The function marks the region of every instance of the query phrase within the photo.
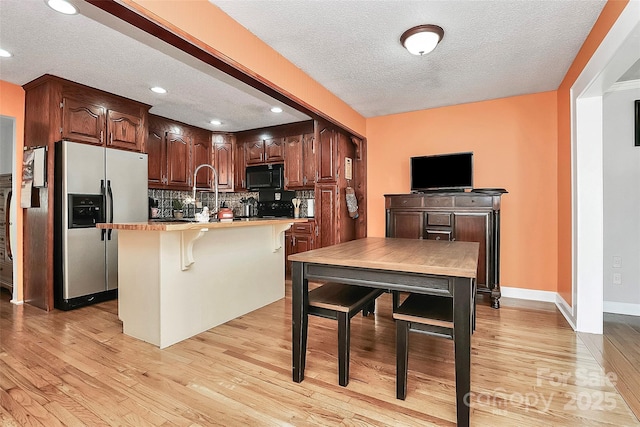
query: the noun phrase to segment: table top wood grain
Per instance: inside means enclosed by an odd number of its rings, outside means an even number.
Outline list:
[[[468,278],[476,278],[479,249],[479,244],[475,242],[444,241],[374,237],[368,237],[322,248],[290,255],[288,259],[292,261],[330,265],[404,272]]]

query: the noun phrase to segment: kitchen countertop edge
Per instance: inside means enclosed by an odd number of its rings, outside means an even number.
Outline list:
[[[291,223],[301,223],[308,222],[308,218],[251,218],[228,222],[209,222],[205,223],[195,222],[176,222],[172,221],[168,222],[157,221],[122,223],[104,223],[96,224],[97,229],[133,230],[131,231],[184,231],[204,229],[231,228],[253,226],[278,225]]]

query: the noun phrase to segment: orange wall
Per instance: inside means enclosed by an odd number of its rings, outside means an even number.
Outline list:
[[[22,160],[22,153],[24,145],[24,124],[25,96],[22,87],[0,80],[0,115],[12,117],[16,118],[16,143],[15,150],[17,179],[20,177]],[[22,261],[23,257],[22,242],[22,210],[18,208],[17,222],[16,226],[17,234],[17,242],[12,247],[14,255],[14,271],[17,271],[17,283],[14,283],[16,291],[13,295],[17,301],[22,301],[22,290],[23,276]],[[13,200],[20,201],[20,186],[18,185],[16,190],[16,194]]]
[[[261,76],[295,97],[300,99],[331,117],[347,128],[361,135],[365,135],[365,119],[354,110],[230,17],[206,0],[191,0],[187,2],[180,2],[157,0],[125,0],[140,12],[158,19],[187,33],[250,70],[253,74]]]
[[[571,130],[570,89],[584,68],[627,4],[629,0],[609,0],[600,15],[558,89],[558,104],[557,108],[558,116],[558,182],[557,186],[558,198],[558,249],[558,275],[557,279],[558,287],[557,291],[568,304],[572,305],[572,231],[571,168]]]
[[[367,120],[368,154],[368,232],[370,236],[384,236],[385,228],[384,194],[409,192],[410,186],[409,158],[413,156],[468,151],[474,151],[474,187],[503,187],[510,192],[503,196],[501,224],[501,285],[505,286],[552,291],[556,291],[557,265],[556,239],[557,199],[556,157],[557,153],[556,91],[373,118]]]

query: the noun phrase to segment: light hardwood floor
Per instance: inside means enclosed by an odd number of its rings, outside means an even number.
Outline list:
[[[291,325],[289,283],[285,299],[163,350],[123,335],[115,300],[68,312],[55,311],[47,313],[29,306],[11,306],[7,292],[0,294],[0,425],[86,426],[210,426],[305,425],[412,426],[455,425],[453,342],[411,333],[407,401],[395,400],[395,330],[391,315],[391,297],[387,293],[378,299],[376,316],[352,318],[350,384],[344,389],[337,384],[337,337],[335,321],[310,316],[306,379],[298,385],[291,380]],[[575,334],[552,304],[534,304],[504,299],[500,310],[491,309],[485,300],[478,307],[477,329],[472,339],[471,426],[531,426],[640,425],[614,386],[620,381],[607,381],[608,367],[602,368],[579,336]]]

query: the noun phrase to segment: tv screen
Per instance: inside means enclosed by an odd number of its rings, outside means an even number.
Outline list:
[[[416,192],[434,190],[462,190],[473,187],[473,152],[461,153],[427,156],[411,157],[411,191]]]

